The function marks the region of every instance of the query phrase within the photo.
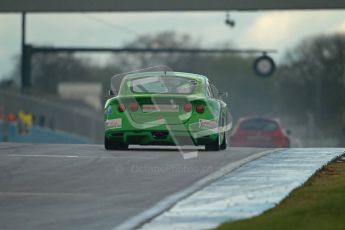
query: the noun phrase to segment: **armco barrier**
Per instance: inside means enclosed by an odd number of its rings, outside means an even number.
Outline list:
[[[104,130],[103,115],[101,112],[97,112],[86,109],[82,106],[67,106],[60,102],[53,102],[49,100],[32,96],[0,90],[0,109],[4,114],[9,112],[17,114],[20,111],[24,111],[32,114],[35,118],[34,124],[50,129],[63,131],[69,133],[78,135],[89,139],[96,143],[102,143],[104,136]]]
[[[46,128],[34,126],[31,128],[29,133],[25,134],[20,134],[17,128],[18,128],[16,123],[9,123],[7,126],[7,136],[6,138],[8,142],[19,143],[38,143],[61,144],[88,144],[93,142],[93,141],[74,134],[67,133],[62,131],[53,130]],[[4,133],[0,131],[0,142],[5,138],[3,137]],[[0,121],[0,130],[3,130],[3,122]]]

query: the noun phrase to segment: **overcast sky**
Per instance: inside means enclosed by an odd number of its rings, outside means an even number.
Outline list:
[[[139,35],[155,33],[172,30],[183,33],[187,33],[201,40],[203,47],[210,48],[220,43],[231,42],[237,47],[242,48],[275,49],[279,50],[279,54],[275,59],[281,59],[285,51],[294,46],[303,39],[320,34],[345,33],[345,10],[334,10],[332,11],[282,11],[232,12],[230,17],[236,21],[236,26],[232,29],[225,25],[225,12],[187,12],[171,13],[167,12],[161,13],[110,13],[88,14],[79,13],[67,14],[27,14],[27,37],[28,43],[39,45],[70,46],[87,46],[120,47],[125,43],[134,39]],[[17,14],[0,14],[0,79],[6,77],[13,70],[16,56],[20,53],[20,27],[21,17]]]

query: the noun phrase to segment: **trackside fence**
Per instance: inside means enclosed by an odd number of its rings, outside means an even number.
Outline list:
[[[8,91],[0,90],[0,111],[3,115],[9,113],[18,114],[19,111],[23,111],[32,114],[34,119],[34,125],[49,128],[53,130],[58,130],[82,136],[90,139],[97,143],[102,143],[104,136],[104,129],[103,114],[100,112],[93,111],[80,106],[67,106],[60,102],[52,102],[48,100],[23,94],[14,93]]]

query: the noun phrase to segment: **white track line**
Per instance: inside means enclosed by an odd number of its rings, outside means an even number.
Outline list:
[[[0,157],[28,157],[47,158],[75,158],[94,159],[116,159],[123,158],[128,159],[132,158],[139,159],[157,159],[154,157],[146,157],[135,155],[137,156],[89,156],[71,155],[53,155],[27,154],[7,154],[5,155],[0,155]]]
[[[31,154],[8,154],[6,155],[0,155],[0,157],[41,157],[58,158],[78,158],[83,156],[71,155],[47,155]]]
[[[162,213],[170,208],[179,201],[197,191],[216,180],[226,175],[235,169],[239,167],[248,162],[249,162],[276,151],[285,150],[283,149],[275,149],[256,153],[238,161],[230,163],[213,173],[209,175],[198,181],[191,186],[181,191],[171,195],[167,197],[152,207],[145,211],[129,219],[123,223],[113,228],[115,230],[120,230],[135,229],[150,220]]]
[[[93,195],[94,194],[86,193],[51,193],[33,192],[0,192],[0,196],[69,196],[84,197],[88,197]]]

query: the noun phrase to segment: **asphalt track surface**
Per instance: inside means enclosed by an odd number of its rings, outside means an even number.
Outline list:
[[[147,149],[142,148],[126,151],[105,151],[102,145],[8,144],[1,143],[0,148],[0,229],[112,229],[129,219],[140,214],[168,196],[178,192],[188,187],[230,163],[242,160],[267,149],[241,148],[229,148],[223,151],[215,152],[208,152],[200,150],[196,158],[185,160],[176,149]]]

